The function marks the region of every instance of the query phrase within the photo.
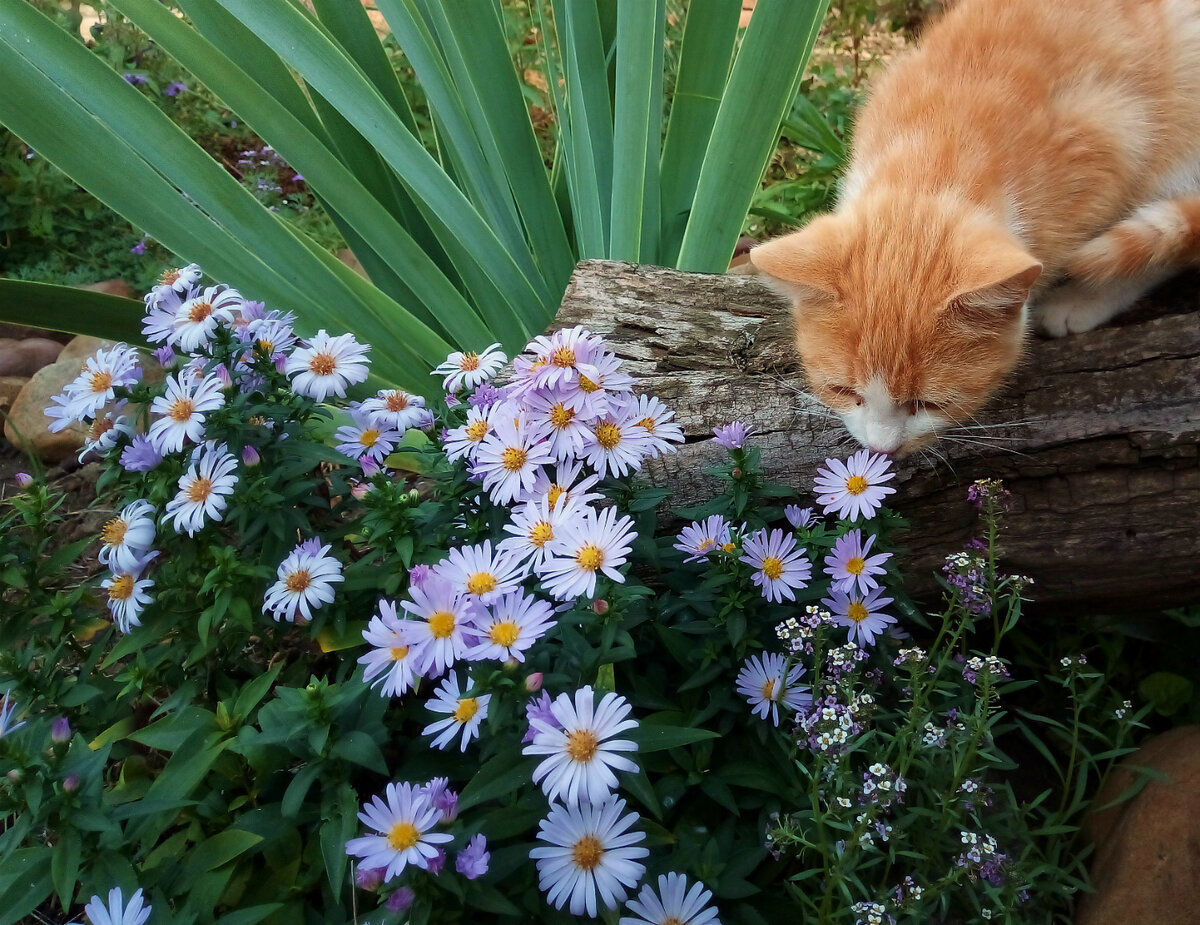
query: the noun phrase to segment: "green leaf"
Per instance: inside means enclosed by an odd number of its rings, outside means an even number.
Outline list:
[[[638,753],[643,754],[675,748],[713,739],[720,738],[720,734],[710,730],[671,725],[643,722],[637,728],[624,734],[638,744]]]
[[[373,738],[365,732],[353,729],[337,740],[332,747],[333,754],[346,760],[382,774],[388,774],[388,767],[380,748]]]
[[[187,854],[184,875],[189,880],[194,879],[202,873],[213,870],[232,861],[263,841],[263,836],[247,831],[235,828],[225,830],[199,843]]]
[[[533,763],[512,751],[497,755],[485,763],[461,792],[458,804],[460,813],[488,800],[495,799],[513,792],[523,785],[531,783],[532,779]]]
[[[141,320],[145,307],[142,302],[101,293],[45,283],[0,279],[0,321],[25,324],[35,321],[39,328],[88,335],[106,339],[138,343],[142,341]]]
[[[677,263],[678,269],[723,273],[727,266],[748,210],[776,144],[778,128],[789,109],[829,0],[759,0],[728,80],[705,153]]]
[[[71,906],[79,871],[82,845],[79,834],[74,828],[66,828],[61,831],[60,837],[51,855],[51,877],[62,908],[67,910]]]
[[[1155,711],[1164,716],[1170,716],[1191,702],[1193,694],[1193,683],[1186,678],[1173,672],[1159,671],[1146,676],[1139,684],[1139,693],[1146,700],[1154,704]]]
[[[315,762],[302,767],[297,771],[288,785],[280,804],[280,813],[285,817],[292,817],[297,815],[313,783],[321,772],[321,763]]]
[[[236,912],[227,914],[216,920],[216,925],[255,925],[283,907],[283,903],[276,902],[244,908]]]

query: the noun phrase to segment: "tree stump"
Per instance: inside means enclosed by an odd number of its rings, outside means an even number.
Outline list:
[[[1033,340],[1009,386],[978,419],[988,426],[977,445],[940,441],[932,452],[900,460],[893,507],[910,520],[911,530],[901,538],[910,593],[918,597],[934,592],[933,572],[970,537],[977,524],[964,492],[975,478],[1000,477],[1012,493],[1012,508],[1002,540],[1007,570],[1032,576],[1036,601],[1091,612],[1140,611],[1200,601],[1200,466],[1200,278],[1190,274],[1168,284],[1112,326],[1061,340]],[[701,471],[725,455],[712,440],[712,428],[738,418],[752,426],[768,479],[798,488],[806,497],[817,467],[829,456],[846,455],[856,447],[839,423],[805,393],[786,304],[752,277],[695,274],[607,261],[585,261],[576,268],[554,326],[581,325],[605,337],[647,394],[658,395],[674,409],[688,441],[677,452],[649,462],[645,472],[653,482],[673,490],[670,506],[690,505],[711,498],[716,484]]]

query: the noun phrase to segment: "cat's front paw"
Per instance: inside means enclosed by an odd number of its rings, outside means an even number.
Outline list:
[[[1058,338],[1089,331],[1106,323],[1120,311],[1122,306],[1114,304],[1114,300],[1075,284],[1069,283],[1049,292],[1037,307],[1037,326],[1040,331],[1050,337]]]

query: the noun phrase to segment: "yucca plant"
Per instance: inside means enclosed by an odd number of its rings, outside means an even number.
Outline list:
[[[498,341],[513,349],[550,322],[576,259],[604,257],[716,272],[724,269],[792,102],[828,0],[760,0],[749,28],[739,29],[740,0],[695,0],[686,11],[673,94],[664,95],[665,0],[534,0],[529,12],[538,26],[557,134],[551,165],[543,159],[506,41],[502,0],[376,0],[427,98],[435,143],[423,145],[404,87],[359,0],[177,0],[181,17],[157,0],[107,0],[218,96],[305,177],[366,269],[369,282],[275,217],[164,115],[79,42],[23,0],[0,0],[0,122],[84,187],[180,257],[300,315],[306,326],[348,329],[375,346],[375,375],[390,383],[427,392],[426,372],[454,347]],[[33,320],[48,327],[126,339],[137,336],[137,306],[102,296],[31,283],[0,281],[0,320]]]

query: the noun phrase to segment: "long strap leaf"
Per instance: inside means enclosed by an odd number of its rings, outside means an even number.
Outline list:
[[[60,285],[4,279],[0,279],[0,321],[21,324],[34,324],[43,329],[81,334],[138,344],[142,341],[141,320],[145,307],[141,301]]]

